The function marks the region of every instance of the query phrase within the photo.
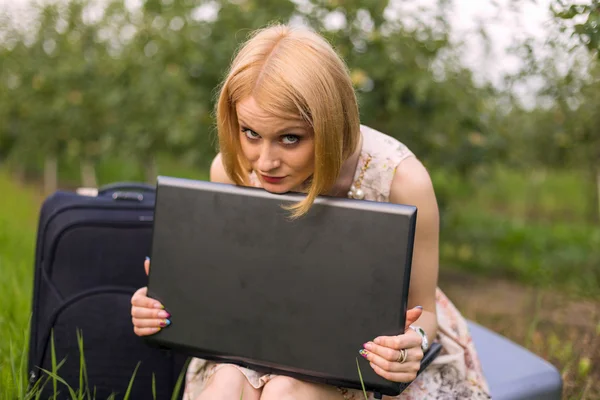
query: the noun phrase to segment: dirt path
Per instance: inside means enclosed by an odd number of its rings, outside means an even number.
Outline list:
[[[510,281],[474,276],[461,272],[441,270],[439,285],[466,317],[492,329],[529,349],[557,366],[562,373],[565,384],[564,391],[564,399],[600,399],[600,301],[585,299],[578,299],[553,291],[536,289]]]

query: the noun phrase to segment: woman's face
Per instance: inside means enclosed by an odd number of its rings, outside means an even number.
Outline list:
[[[236,107],[240,132],[239,132],[242,151],[266,191],[274,193],[283,193],[291,191],[302,191],[304,182],[314,173],[314,133],[308,124],[300,118],[294,119],[282,119],[269,114],[262,110],[250,96],[237,103]]]

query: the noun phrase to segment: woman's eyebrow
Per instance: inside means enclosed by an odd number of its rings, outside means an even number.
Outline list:
[[[240,126],[240,127],[244,127],[253,131],[255,130],[253,129],[249,126],[250,125],[246,123],[241,119],[239,119],[238,122]]]
[[[299,125],[290,125],[278,131],[278,134],[281,134],[291,130],[300,129],[304,131],[306,131],[309,129],[305,126]],[[260,132],[259,132],[254,129],[248,124],[243,120],[240,117],[239,121],[239,125],[251,130],[255,133],[260,135]]]

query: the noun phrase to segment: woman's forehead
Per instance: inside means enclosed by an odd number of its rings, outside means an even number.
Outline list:
[[[236,108],[238,119],[245,121],[243,122],[268,125],[273,124],[293,123],[296,125],[300,125],[308,127],[308,125],[304,119],[298,114],[268,112],[258,104],[252,96],[250,96],[241,100],[236,103]]]

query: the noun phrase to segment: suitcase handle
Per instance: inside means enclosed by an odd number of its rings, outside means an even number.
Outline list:
[[[98,191],[98,196],[104,196],[110,193],[114,200],[118,200],[142,202],[144,198],[143,194],[139,192],[146,192],[155,193],[155,187],[148,184],[133,182],[116,182],[118,183],[109,184],[101,187]]]
[[[155,186],[143,183],[133,182],[118,182],[116,183],[108,184],[101,187],[98,191],[98,195],[104,195],[109,192],[120,191],[126,191],[128,190],[146,192],[155,192]]]

